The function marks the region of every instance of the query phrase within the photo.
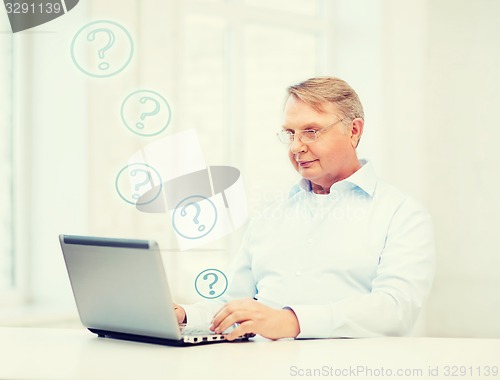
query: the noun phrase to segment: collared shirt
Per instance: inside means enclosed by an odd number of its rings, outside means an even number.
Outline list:
[[[415,200],[377,178],[371,164],[360,160],[363,166],[351,176],[332,185],[329,194],[314,194],[310,182],[304,179],[293,188],[289,198],[274,204],[250,222],[240,251],[236,257],[230,273],[228,290],[220,301],[185,307],[190,324],[208,323],[223,301],[253,297],[264,304],[276,308],[290,308],[296,313],[300,326],[299,338],[364,337],[384,335],[404,335],[411,329],[430,291],[435,271],[435,254],[432,222],[428,213]]]

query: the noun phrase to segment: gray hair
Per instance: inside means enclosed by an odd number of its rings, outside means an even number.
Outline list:
[[[304,81],[295,85],[290,86],[287,90],[289,95],[292,95],[320,112],[324,111],[322,107],[327,103],[331,103],[337,106],[343,115],[342,117],[351,121],[357,118],[364,118],[364,111],[360,100],[357,94],[352,87],[348,85],[345,81],[335,77],[315,77]]]

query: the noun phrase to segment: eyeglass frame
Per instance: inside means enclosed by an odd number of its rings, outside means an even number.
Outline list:
[[[277,132],[276,134],[278,138],[281,143],[291,145],[295,140],[295,136],[297,135],[300,141],[305,144],[309,144],[318,141],[320,134],[346,119],[342,118],[327,126],[317,130],[312,129],[308,129],[300,131],[298,130],[299,134],[295,133],[291,133],[288,131],[283,129]],[[310,141],[303,141],[303,132],[314,132],[314,138]],[[289,141],[283,141],[281,137],[286,135],[293,136],[293,139]]]

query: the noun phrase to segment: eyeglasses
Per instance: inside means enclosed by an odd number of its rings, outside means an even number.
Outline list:
[[[336,122],[318,130],[311,129],[299,131],[295,132],[295,133],[289,130],[282,130],[276,133],[280,141],[285,144],[293,144],[296,135],[300,141],[306,144],[315,142],[319,137],[320,133],[322,133],[327,130],[339,123],[343,121],[343,119],[336,120]]]

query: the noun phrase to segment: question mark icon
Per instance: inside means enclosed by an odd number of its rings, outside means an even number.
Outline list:
[[[87,40],[93,42],[96,38],[97,33],[105,33],[108,37],[108,41],[106,45],[102,48],[98,50],[98,57],[103,61],[105,57],[105,52],[113,46],[115,42],[115,36],[113,32],[109,29],[105,28],[98,28],[91,31],[87,36]],[[110,67],[109,63],[105,62],[101,62],[98,66],[100,70],[106,71]]]
[[[224,294],[227,289],[228,285],[228,281],[226,275],[221,271],[212,267],[211,269],[207,269],[198,274],[195,280],[195,288],[198,294],[204,298],[211,299],[219,297]],[[210,281],[208,288],[211,289],[207,293],[207,281]],[[212,289],[216,283],[217,285],[216,289]]]
[[[130,131],[138,135],[148,137],[157,135],[164,131],[168,126],[172,117],[170,106],[164,97],[157,92],[149,90],[138,90],[128,94],[122,103],[120,112],[123,123]]]
[[[131,163],[123,168],[117,173],[115,181],[115,189],[122,200],[129,204],[136,206],[140,206],[148,204],[154,201],[159,197],[162,192],[163,186],[162,179],[158,171],[150,165],[140,162],[142,163]],[[140,191],[141,188],[148,185],[149,183],[149,187]]]
[[[141,187],[149,183],[152,183],[152,178],[150,173],[148,170],[140,169],[133,169],[130,173],[131,176],[136,176],[138,172],[146,173],[146,177],[145,177],[144,181],[140,182],[141,183],[136,184],[134,188],[136,192],[132,196],[132,198],[136,200],[140,198],[141,195],[138,192]]]
[[[153,116],[159,113],[160,109],[160,103],[155,99],[151,97],[147,96],[144,96],[139,99],[140,103],[144,104],[149,101],[151,101],[155,103],[155,109],[149,112],[144,112],[140,115],[140,119],[142,121],[137,123],[136,124],[136,128],[140,129],[144,129],[145,125],[141,122],[143,121],[144,121],[146,117]]]
[[[211,273],[207,273],[203,276],[203,280],[207,280],[209,276],[213,276],[214,277],[213,282],[212,281],[209,285],[210,292],[209,293],[212,297],[215,293],[214,289],[213,291],[213,286],[218,282],[218,278],[219,279],[217,274],[213,273],[209,272]]]
[[[89,76],[99,78],[104,78],[113,76],[123,71],[130,63],[134,54],[134,42],[131,35],[127,29],[120,24],[110,20],[97,20],[84,25],[77,31],[72,40],[70,50],[71,58],[77,69]]]
[[[199,224],[199,222],[198,218],[201,212],[201,208],[199,204],[195,202],[190,202],[183,206],[180,212],[181,216],[185,217],[187,214],[186,208],[192,205],[196,208],[196,213],[193,219],[194,224]],[[202,232],[203,231],[207,228],[203,224],[198,227],[198,231]]]
[[[173,227],[179,236],[188,239],[198,239],[202,238],[211,232],[215,227],[217,220],[217,209],[214,203],[210,199],[200,195],[192,195],[180,201],[176,206],[172,214],[171,213]],[[201,220],[200,222],[200,215],[203,214]],[[188,212],[192,216],[188,217]],[[194,211],[194,218],[192,215]]]

